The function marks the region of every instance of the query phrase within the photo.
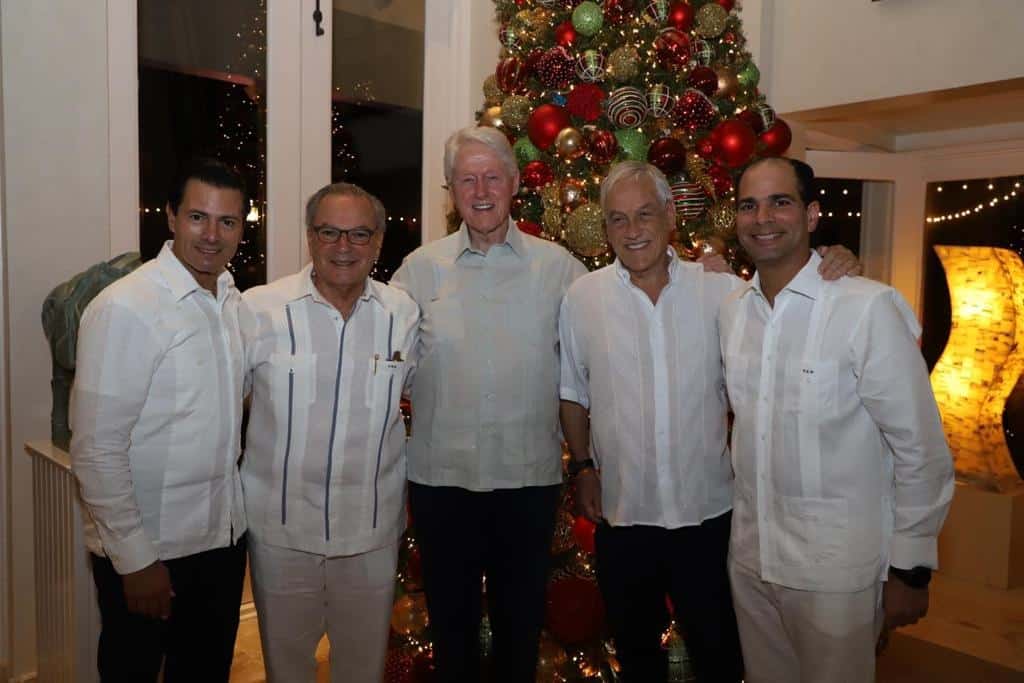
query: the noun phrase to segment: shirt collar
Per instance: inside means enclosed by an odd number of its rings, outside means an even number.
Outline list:
[[[515,222],[510,217],[508,220],[508,229],[505,240],[501,245],[507,245],[514,254],[522,259],[525,255],[525,241],[522,233],[518,228]],[[455,259],[457,260],[463,256],[467,251],[473,253],[481,254],[482,252],[472,247],[469,237],[469,229],[463,221],[457,233],[455,253]]]
[[[673,247],[669,246],[666,251],[668,258],[668,264],[669,284],[673,284],[677,282],[682,269],[682,263]],[[616,258],[613,263],[614,270],[620,281],[626,284],[631,284],[630,273],[621,263],[620,259]]]
[[[174,253],[172,247],[173,241],[167,240],[155,260],[160,274],[175,299],[179,301],[197,290],[202,289],[194,277]],[[226,269],[217,277],[217,300],[222,301],[227,295],[229,290],[234,288],[233,275]]]
[[[812,299],[817,299],[820,295],[824,282],[818,272],[818,268],[822,260],[816,251],[810,250],[810,257],[807,262],[781,291],[790,291]],[[756,291],[760,296],[764,297],[760,282],[759,273],[755,273],[744,292],[744,297],[748,291]]]

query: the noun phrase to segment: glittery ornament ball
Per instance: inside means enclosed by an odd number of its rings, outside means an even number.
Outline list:
[[[606,241],[603,226],[603,217],[600,207],[593,203],[586,203],[573,210],[566,220],[565,242],[574,252],[587,257],[595,257],[603,253],[606,249]]]
[[[542,155],[541,150],[535,146],[529,138],[524,136],[516,141],[513,146],[513,151],[516,157],[517,162],[520,167],[525,166],[528,162],[539,160]]]
[[[589,37],[594,35],[603,27],[603,12],[600,6],[591,0],[583,0],[574,10],[572,14],[572,23],[575,29],[582,35]]]
[[[714,103],[703,93],[698,90],[691,88],[685,91],[676,104],[675,113],[676,123],[688,130],[693,131],[710,127],[715,120],[717,113]]]
[[[532,110],[532,104],[530,98],[520,95],[511,95],[502,102],[502,117],[506,125],[514,129],[521,129],[525,125]]]
[[[710,212],[711,223],[714,230],[718,235],[726,236],[732,233],[734,229],[736,216],[736,211],[731,201],[721,201],[714,205]]]
[[[572,81],[575,71],[575,60],[564,46],[556,46],[546,51],[539,59],[536,66],[538,77],[546,87],[561,89],[567,88]]]
[[[505,94],[498,85],[496,76],[492,75],[486,76],[482,87],[486,105],[493,106],[500,104],[504,98]]]
[[[708,3],[699,9],[696,16],[696,33],[705,38],[713,38],[719,36],[725,30],[728,16],[728,12],[720,5],[713,3]]]
[[[645,135],[640,131],[636,129],[621,129],[615,131],[614,134],[619,147],[627,160],[646,161],[649,144]]]
[[[623,86],[611,92],[608,99],[607,114],[610,121],[618,128],[634,128],[642,124],[648,113],[648,107],[642,91],[632,86]]]
[[[740,85],[743,89],[749,89],[757,86],[760,79],[760,72],[757,66],[751,60],[736,74]]]
[[[603,80],[605,76],[605,65],[606,61],[604,57],[598,50],[593,49],[589,49],[581,53],[576,62],[576,74],[579,79],[585,82],[595,82]]]
[[[559,206],[549,206],[543,211],[542,223],[545,233],[553,237],[559,238],[562,228],[563,214]]]
[[[671,191],[677,214],[685,221],[693,220],[700,217],[705,211],[708,198],[702,187],[698,183],[692,182],[684,177],[679,177],[671,183]]]
[[[619,82],[626,82],[636,77],[639,72],[639,67],[640,57],[638,51],[633,46],[623,46],[616,49],[610,54],[608,62],[610,72],[613,78]]]

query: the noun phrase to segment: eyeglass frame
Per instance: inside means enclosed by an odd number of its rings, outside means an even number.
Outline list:
[[[350,245],[357,246],[364,246],[370,243],[379,230],[364,227],[360,227],[348,229],[342,229],[327,225],[321,225],[310,228],[322,244],[337,244],[344,235]],[[337,237],[332,240],[323,239],[323,231],[332,231],[337,233]],[[365,241],[361,239],[353,239],[353,233],[365,233],[367,234]]]

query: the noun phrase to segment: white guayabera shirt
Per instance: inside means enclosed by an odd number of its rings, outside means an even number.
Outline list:
[[[403,292],[370,279],[348,320],[316,290],[309,265],[300,272],[246,292],[241,319],[252,391],[242,478],[251,533],[262,543],[330,556],[357,554],[394,543],[405,528],[405,431],[399,405],[402,391],[413,367],[409,358],[416,341],[419,318],[418,306]]]
[[[561,354],[561,399],[581,404],[590,410],[591,438],[590,453],[601,469],[602,511],[611,525],[650,525],[668,528],[696,525],[730,510],[732,503],[731,466],[726,440],[726,401],[716,318],[722,301],[743,282],[733,275],[705,272],[702,265],[680,261],[674,251],[669,249],[669,282],[655,303],[630,281],[629,273],[618,262],[580,278],[574,283],[563,301],[560,322]]]
[[[465,224],[458,232],[421,247],[408,256],[390,283],[408,292],[422,309],[421,335],[415,356],[418,365],[411,390],[413,428],[409,448],[409,480],[421,484],[459,487],[475,491],[558,484],[562,481],[561,440],[558,419],[558,387],[559,365],[557,320],[560,302],[571,282],[587,270],[560,245],[522,233],[510,220],[506,242],[492,246],[486,254],[472,249]]]
[[[156,258],[103,290],[86,308],[80,324],[75,382],[71,396],[71,461],[86,509],[85,538],[90,552],[108,556],[120,575],[137,571],[155,562],[228,546],[247,531],[238,468],[242,389],[242,343],[238,325],[239,294],[229,273],[223,272],[217,280],[217,297],[200,286],[173,253],[168,241]]]
[[[720,319],[729,397],[736,417],[732,436],[737,488],[731,542],[732,558],[767,581],[798,589],[849,592],[863,589],[884,578],[890,565],[906,569],[937,564],[937,537],[953,493],[953,468],[925,365],[915,339],[921,329],[903,299],[890,287],[862,278],[846,278],[826,283],[817,272],[820,257],[812,253],[809,262],[778,295],[770,308],[756,278],[723,305]]]

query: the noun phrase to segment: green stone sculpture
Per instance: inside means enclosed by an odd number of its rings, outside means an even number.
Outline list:
[[[53,399],[51,418],[51,440],[61,448],[68,450],[71,434],[68,419],[68,403],[76,365],[77,334],[81,315],[90,301],[105,287],[137,268],[143,262],[137,252],[129,252],[95,265],[56,287],[45,299],[42,310],[42,324],[51,349],[53,369],[51,384]]]

